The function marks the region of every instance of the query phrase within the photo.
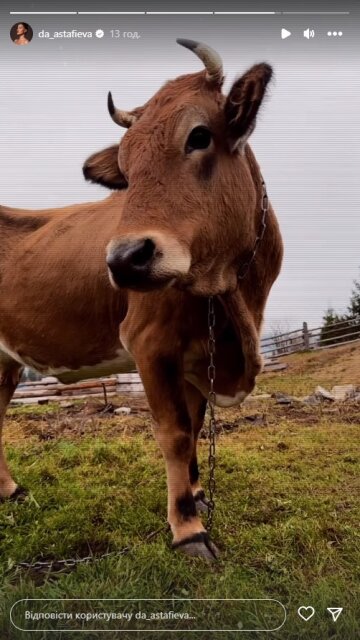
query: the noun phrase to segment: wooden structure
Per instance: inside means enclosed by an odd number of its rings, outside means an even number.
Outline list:
[[[46,377],[36,381],[20,383],[16,391],[12,400],[12,404],[31,404],[61,401],[69,401],[83,398],[91,396],[108,398],[118,395],[135,396],[144,395],[144,390],[138,372],[126,374],[121,374],[105,378],[91,379],[71,384],[62,384],[54,377]]]

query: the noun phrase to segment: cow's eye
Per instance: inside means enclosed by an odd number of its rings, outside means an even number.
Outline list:
[[[196,126],[190,133],[186,145],[186,153],[190,153],[195,150],[199,150],[208,148],[211,142],[212,138],[211,131],[207,127],[203,126]]]

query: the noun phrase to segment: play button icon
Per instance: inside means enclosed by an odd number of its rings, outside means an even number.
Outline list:
[[[282,28],[281,31],[281,38],[284,39],[285,39],[291,36],[291,32],[284,28]]]

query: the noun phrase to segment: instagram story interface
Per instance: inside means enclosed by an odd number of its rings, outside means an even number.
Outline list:
[[[201,638],[358,639],[360,631],[359,482],[360,367],[359,68],[359,10],[354,2],[262,2],[104,3],[4,3],[1,9],[0,144],[0,637],[18,640],[35,633],[42,638]]]

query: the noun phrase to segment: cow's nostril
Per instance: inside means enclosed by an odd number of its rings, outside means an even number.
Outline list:
[[[146,238],[134,241],[124,242],[121,244],[107,256],[107,263],[114,275],[118,274],[124,276],[125,273],[145,271],[153,260],[156,246],[152,239]]]
[[[155,250],[155,246],[154,242],[150,239],[146,239],[142,241],[142,246],[140,246],[132,253],[131,258],[131,263],[135,266],[139,267],[144,266],[149,263],[149,261],[153,258]]]

